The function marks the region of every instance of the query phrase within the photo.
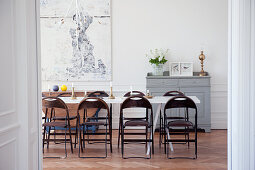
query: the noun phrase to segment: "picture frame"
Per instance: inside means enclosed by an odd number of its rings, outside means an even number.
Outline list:
[[[193,76],[193,62],[173,62],[169,63],[169,72],[170,74],[168,75],[173,76]]]
[[[180,62],[173,62],[169,63],[169,70],[170,76],[180,76]]]
[[[193,62],[181,62],[180,65],[180,72],[181,76],[193,76]]]

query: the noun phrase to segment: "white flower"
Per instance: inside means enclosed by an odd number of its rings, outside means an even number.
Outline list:
[[[159,57],[159,61],[162,61],[164,57],[166,57],[167,54],[169,50],[170,49],[164,50],[161,48],[158,50],[159,49],[152,50],[151,49],[149,54],[146,54],[146,58],[147,57],[151,59],[155,59],[155,58]]]

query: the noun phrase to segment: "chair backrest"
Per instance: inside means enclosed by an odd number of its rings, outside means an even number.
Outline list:
[[[125,101],[121,104],[120,115],[121,118],[124,118],[124,115],[123,110],[129,108],[145,108],[146,110],[146,119],[148,119],[148,110],[150,110],[151,116],[150,114],[151,120],[152,123],[153,121],[153,111],[151,103],[145,98],[139,95],[135,95],[137,96],[131,96],[124,100]]]
[[[185,96],[184,93],[183,93],[179,91],[170,91],[166,92],[163,96]]]
[[[109,108],[106,102],[101,99],[97,97],[89,97],[84,99],[79,103],[77,111],[77,115],[79,118],[79,110],[84,110],[92,108],[103,109],[105,109],[107,112],[108,118],[110,115],[110,113]]]
[[[133,108],[137,107],[142,108],[151,109],[152,111],[152,106],[150,102],[145,98],[141,96],[137,95],[135,96],[131,96],[124,100],[124,101],[121,105],[121,110],[128,108]]]
[[[53,110],[56,109],[64,109],[66,112],[67,119],[69,119],[69,113],[67,105],[64,102],[64,101],[59,98],[55,97],[46,97],[42,99],[42,105],[43,109],[46,109],[46,114],[45,112],[46,117],[48,117],[47,115],[48,109],[51,109],[51,114]],[[51,115],[50,119],[53,116]]]
[[[145,96],[145,94],[139,91],[132,91],[132,96],[136,95],[137,96]],[[131,92],[130,91],[128,92],[123,96],[126,97],[130,97],[131,96]]]
[[[176,96],[170,99],[169,100],[165,105],[165,106],[164,110],[174,108],[190,108],[197,109],[196,105],[193,100],[186,96]]]
[[[106,92],[102,91],[95,91],[91,93],[87,96],[90,97],[109,97],[109,96]]]
[[[58,97],[71,97],[72,95],[72,93],[70,92],[63,92],[65,93],[61,93],[56,96]]]

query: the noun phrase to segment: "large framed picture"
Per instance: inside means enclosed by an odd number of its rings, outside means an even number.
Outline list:
[[[169,66],[170,70],[169,69],[170,73],[170,76],[193,76],[193,63],[191,62],[171,62]]]
[[[87,81],[110,81],[112,77],[111,38],[111,9],[110,0],[79,0],[79,2],[72,0],[40,0],[40,19],[41,41],[42,75],[42,81],[80,81],[82,82]],[[79,16],[76,16],[78,12]]]

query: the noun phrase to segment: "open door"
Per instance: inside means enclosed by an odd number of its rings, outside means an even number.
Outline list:
[[[34,170],[41,169],[40,161],[39,131],[40,125],[39,121],[40,101],[41,100],[38,89],[38,69],[39,53],[37,47],[37,24],[36,20],[37,14],[37,0],[1,0],[0,4],[0,83],[1,96],[0,103],[0,170],[14,170],[18,169],[23,170]]]

